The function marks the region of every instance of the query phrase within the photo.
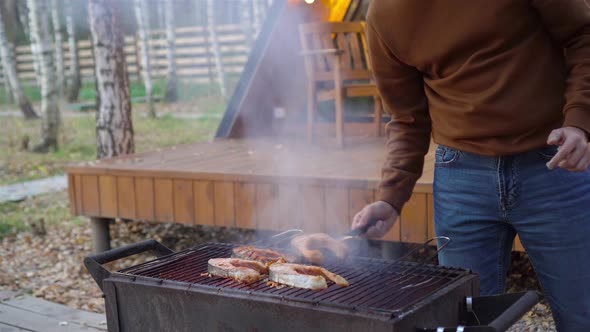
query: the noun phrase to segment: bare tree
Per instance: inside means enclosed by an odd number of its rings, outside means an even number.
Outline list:
[[[130,91],[128,73],[124,50],[124,38],[122,30],[119,25],[121,21],[117,14],[120,10],[120,0],[90,0],[88,4],[90,25],[95,62],[97,98],[97,123],[96,127],[97,141],[97,158],[105,158],[134,152],[134,134],[132,122]],[[93,234],[94,250],[98,252],[106,250],[110,248],[109,225],[109,219],[92,218],[91,223]]]
[[[254,36],[257,36],[259,32],[261,24],[261,20],[262,12],[261,4],[259,0],[251,0],[252,4],[252,16],[253,32]]]
[[[222,97],[225,99],[227,96],[223,63],[221,58],[221,54],[218,39],[215,18],[215,13],[214,0],[207,0],[207,21],[211,45],[214,57],[216,70],[218,78],[218,83]]]
[[[68,83],[67,100],[70,102],[76,101],[78,98],[81,85],[80,63],[79,58],[79,53],[77,43],[77,39],[74,22],[72,4],[72,0],[66,0],[66,27],[68,38],[68,50],[70,59],[68,71]]]
[[[252,46],[253,40],[253,35],[252,10],[252,0],[241,0],[241,10],[240,25],[246,39],[246,43],[249,50]]]
[[[33,59],[33,66],[36,80],[39,85],[41,84],[41,59],[38,52],[36,48],[37,44],[33,42],[31,32],[31,23],[29,19],[30,14],[28,6],[28,0],[25,1],[17,1],[18,10],[19,16],[25,35],[29,38],[32,57]]]
[[[141,70],[142,78],[145,88],[146,98],[146,102],[148,106],[149,117],[156,117],[155,107],[154,107],[152,91],[151,70],[150,58],[148,41],[149,22],[144,0],[135,0],[134,3],[137,26],[141,55]]]
[[[42,140],[40,144],[34,148],[34,152],[47,152],[51,149],[58,149],[58,133],[60,122],[60,114],[57,101],[57,90],[54,65],[53,60],[53,50],[51,40],[51,34],[49,22],[49,13],[46,0],[28,0],[29,14],[32,43],[37,45],[36,48],[40,57],[42,108]]]
[[[178,80],[176,62],[175,29],[173,0],[162,0],[165,1],[165,6],[164,10],[165,14],[166,36],[167,44],[167,67],[168,71],[167,76],[167,85],[165,98],[168,102],[172,102],[176,101],[178,97],[178,93],[177,89],[178,85]]]
[[[0,11],[0,53],[4,74],[5,84],[11,86],[11,92],[25,118],[28,119],[38,118],[38,116],[32,107],[30,102],[23,90],[17,74],[15,61],[12,49],[13,48],[12,44],[8,41],[5,30],[4,20]]]
[[[54,36],[56,70],[57,78],[58,92],[60,96],[63,94],[64,80],[64,66],[63,43],[62,34],[61,30],[60,13],[60,0],[51,0],[51,11],[52,21]]]

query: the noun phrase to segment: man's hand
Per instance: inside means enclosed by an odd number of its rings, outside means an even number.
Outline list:
[[[587,170],[590,165],[590,147],[586,133],[581,129],[574,127],[566,127],[554,130],[553,130],[549,136],[547,142],[550,145],[555,145],[559,146],[558,153],[547,163],[547,167],[550,169],[557,167],[563,168],[570,171],[582,172]]]
[[[358,213],[355,216],[352,223],[352,229],[360,228],[368,224],[372,221],[377,221],[375,225],[370,227],[364,235],[366,238],[380,238],[384,236],[394,224],[398,216],[398,212],[388,203],[383,201],[378,201],[367,205]]]

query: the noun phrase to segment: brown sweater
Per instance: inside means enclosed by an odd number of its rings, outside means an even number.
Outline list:
[[[417,179],[421,176],[425,155],[428,150],[431,136],[436,143],[469,152],[490,156],[513,154],[544,146],[551,130],[563,126],[576,126],[590,133],[590,7],[582,0],[373,0],[367,18],[367,36],[370,55],[378,87],[387,110],[393,114],[393,120],[387,125],[388,139],[388,155],[379,192],[379,199],[391,203],[399,212],[410,196]]]

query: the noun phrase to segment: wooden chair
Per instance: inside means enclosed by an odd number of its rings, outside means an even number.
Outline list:
[[[379,136],[381,131],[382,104],[376,85],[373,80],[372,71],[368,56],[365,34],[365,22],[320,22],[301,24],[299,28],[300,38],[306,71],[308,79],[307,90],[307,138],[311,143],[314,133],[314,122],[316,110],[316,103],[320,101],[335,100],[335,110],[336,138],[339,145],[343,147],[344,114],[343,105],[343,99],[351,97],[374,97],[374,121],[375,135]]]

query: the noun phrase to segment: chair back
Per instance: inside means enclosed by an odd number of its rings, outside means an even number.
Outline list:
[[[299,27],[300,39],[303,51],[304,57],[305,66],[308,77],[316,81],[329,81],[334,79],[334,58],[340,58],[340,71],[342,80],[372,80],[372,73],[367,51],[364,22],[316,22],[301,24]]]

